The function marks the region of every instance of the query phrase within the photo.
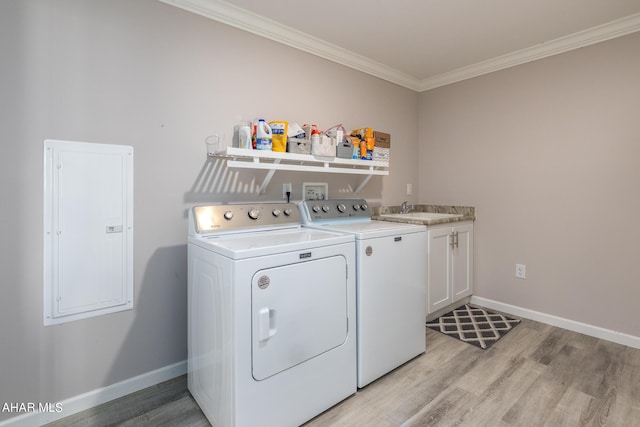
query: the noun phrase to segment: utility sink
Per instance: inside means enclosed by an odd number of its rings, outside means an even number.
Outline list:
[[[434,213],[433,212],[409,212],[411,213],[397,214],[384,214],[380,215],[381,217],[401,219],[431,220],[439,219],[454,218],[462,217],[464,215],[460,214]]]

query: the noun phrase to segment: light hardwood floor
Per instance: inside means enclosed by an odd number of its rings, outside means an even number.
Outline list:
[[[640,350],[631,348],[524,319],[520,325],[486,351],[427,329],[427,352],[398,368],[307,423],[304,427],[345,426],[576,426],[640,426]],[[186,389],[186,380],[184,376],[47,425],[51,427],[70,426],[208,426],[206,419]]]

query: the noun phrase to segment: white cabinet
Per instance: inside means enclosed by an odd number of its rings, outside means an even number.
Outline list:
[[[461,222],[454,225],[446,224],[428,227],[427,283],[427,313],[433,313],[450,305],[463,298],[471,295],[473,291],[473,222]]]

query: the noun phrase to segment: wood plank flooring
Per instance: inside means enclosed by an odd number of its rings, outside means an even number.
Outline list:
[[[527,426],[601,426],[640,427],[640,350],[635,349],[524,319],[520,325],[486,351],[427,329],[427,352],[398,368],[307,423],[304,427],[347,426]],[[47,427],[117,426],[210,426],[186,388],[186,377],[183,376],[53,423]]]

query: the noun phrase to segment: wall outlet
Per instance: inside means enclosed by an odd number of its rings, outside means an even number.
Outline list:
[[[516,264],[515,272],[515,276],[516,278],[525,279],[526,277],[526,265],[520,264]]]
[[[288,191],[290,196],[291,195],[292,189],[292,184],[290,183],[283,183],[283,199],[287,200],[288,199],[287,194]]]

